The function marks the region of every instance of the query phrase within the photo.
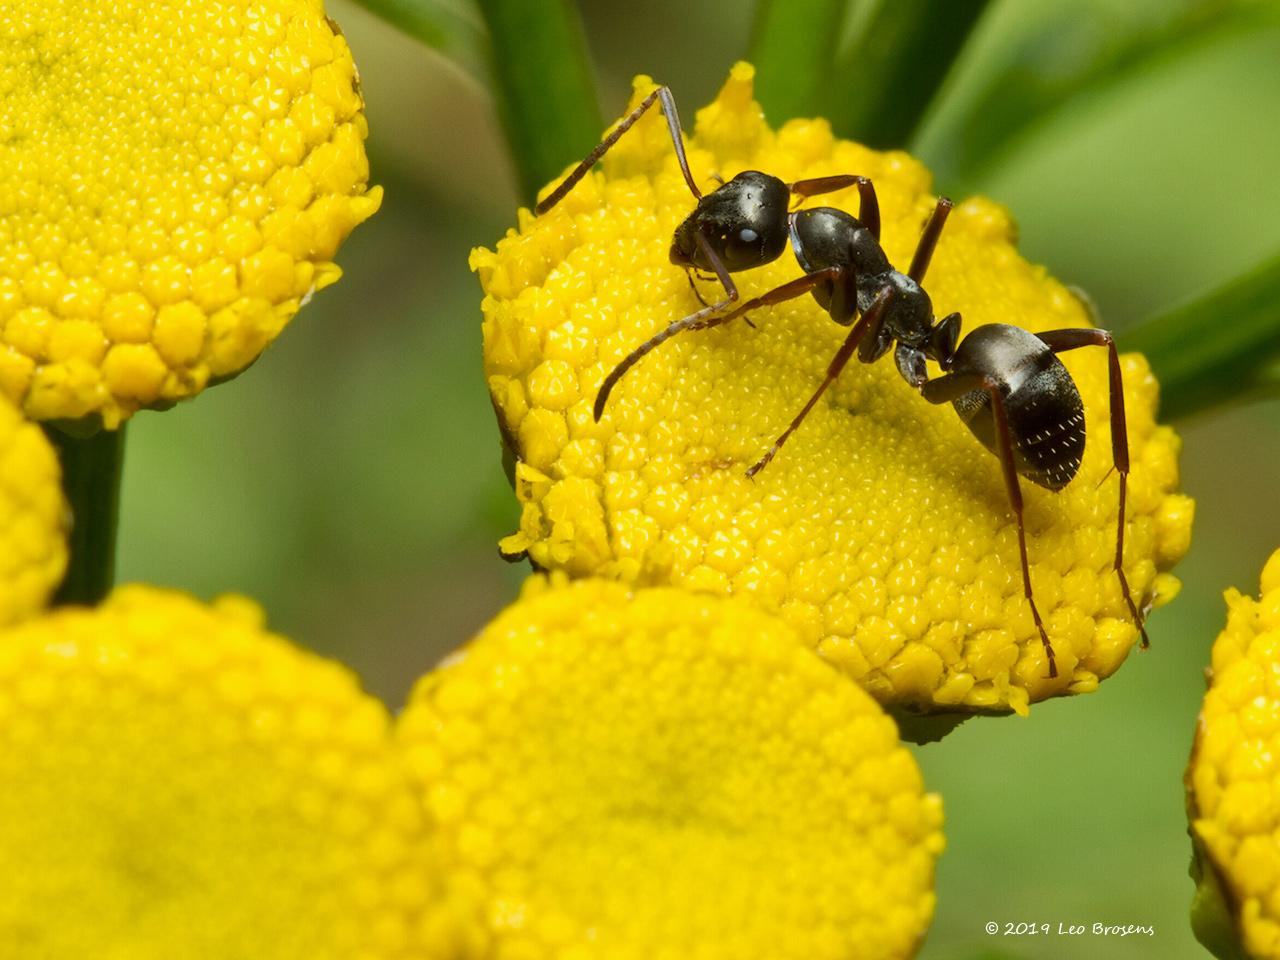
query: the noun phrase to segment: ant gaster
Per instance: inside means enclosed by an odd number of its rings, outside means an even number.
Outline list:
[[[1030,577],[1019,475],[1048,490],[1059,491],[1076,476],[1086,444],[1084,410],[1076,385],[1056,354],[1084,346],[1106,346],[1108,353],[1113,468],[1119,474],[1119,502],[1114,569],[1145,648],[1149,641],[1122,567],[1127,476],[1130,471],[1122,380],[1117,350],[1109,331],[1090,328],[1053,330],[1037,334],[1006,324],[982,324],[960,340],[961,317],[957,311],[935,321],[930,298],[921,285],[953,202],[940,198],[923,230],[907,274],[893,268],[881,247],[879,206],[873,184],[865,176],[841,175],[788,182],[756,170],[744,171],[705,195],[697,187],[687,161],[674,97],[661,85],[640,102],[534,211],[540,215],[553,207],[654,103],[660,103],[683,176],[698,204],[675,231],[670,253],[672,263],[692,271],[711,271],[723,286],[724,298],[672,323],[636,348],[604,378],[593,406],[598,421],[616,383],[645,355],[678,333],[718,326],[760,308],[810,294],[838,325],[851,327],[816,391],[767,452],[746,471],[752,478],[770,462],[856,352],[861,363],[874,363],[892,348],[901,377],[932,404],[950,403],[978,440],[999,458],[1008,497],[1016,518],[1024,593],[1046,653],[1050,679],[1057,676],[1056,657],[1035,602]],[[742,303],[731,274],[771,263],[790,245],[804,275]],[[855,186],[861,195],[858,218],[830,206],[792,211],[789,202]],[[944,375],[930,380],[925,360],[936,361]]]

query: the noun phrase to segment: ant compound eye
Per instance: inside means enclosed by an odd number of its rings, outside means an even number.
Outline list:
[[[740,269],[759,265],[762,261],[760,237],[757,231],[744,227],[735,232],[731,233],[726,237],[724,254],[726,261],[736,269]]]

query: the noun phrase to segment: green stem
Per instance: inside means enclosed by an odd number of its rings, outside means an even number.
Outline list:
[[[478,0],[489,33],[494,94],[517,170],[523,200],[531,203],[541,187],[564,170],[569,163],[585,155],[598,142],[602,126],[584,35],[577,11],[568,0]]]
[[[839,94],[830,107],[834,131],[880,149],[903,147],[910,141],[989,0],[882,0],[846,53],[839,59],[830,79],[830,87]]]
[[[484,32],[476,22],[460,14],[449,5],[432,0],[355,0],[360,6],[452,60],[476,80],[483,83],[485,79],[486,40]]]
[[[1181,418],[1277,388],[1280,366],[1280,254],[1239,277],[1117,336],[1120,349],[1145,353],[1161,386],[1161,414],[1168,419]]]
[[[749,57],[757,69],[755,95],[775,125],[792,117],[824,114],[830,98],[832,66],[848,4],[845,0],[760,0],[753,25]]]
[[[70,538],[70,555],[66,575],[54,598],[54,604],[95,604],[109,592],[114,581],[115,549],[124,443],[124,427],[114,431],[104,429],[85,437],[74,436],[54,425],[46,425],[45,432],[56,448],[62,471],[64,492],[72,512],[73,523]]]

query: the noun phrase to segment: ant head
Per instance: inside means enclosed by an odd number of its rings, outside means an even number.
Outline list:
[[[787,219],[790,193],[784,181],[758,171],[744,171],[700,199],[696,208],[675,231],[670,252],[671,262],[679,266],[714,271],[715,267],[697,241],[699,234],[729,272],[734,272],[753,268],[775,260],[786,247],[789,237]]]

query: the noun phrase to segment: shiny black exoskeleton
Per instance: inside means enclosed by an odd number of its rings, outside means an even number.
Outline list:
[[[700,198],[696,209],[677,228],[673,236],[669,259],[677,265],[709,271],[716,270],[716,258],[728,272],[738,272],[772,262],[782,254],[787,245],[786,213],[790,199],[790,190],[781,179],[756,171],[744,171],[709,194]]]
[[[891,266],[881,246],[878,202],[872,182],[864,176],[840,175],[787,183],[760,171],[745,171],[703,196],[688,167],[674,101],[667,87],[659,87],[615,127],[608,137],[535,209],[540,214],[553,207],[654,102],[660,102],[684,177],[698,204],[675,231],[669,258],[678,266],[715,273],[726,297],[672,323],[632,351],[605,377],[595,399],[594,416],[599,421],[613,387],[639,359],[678,333],[721,325],[756,310],[810,293],[837,324],[852,327],[830,363],[823,382],[775,443],[746,473],[754,477],[770,462],[856,352],[861,363],[876,362],[892,348],[898,373],[930,403],[950,403],[975,436],[999,458],[1011,507],[1016,515],[1024,592],[1046,652],[1050,677],[1058,676],[1054,651],[1034,601],[1028,564],[1019,475],[1049,490],[1059,491],[1077,474],[1085,447],[1085,418],[1079,391],[1056,354],[1083,346],[1107,346],[1109,354],[1112,451],[1120,497],[1114,565],[1125,600],[1146,646],[1147,636],[1122,568],[1125,503],[1129,463],[1121,372],[1115,344],[1107,331],[1090,328],[1056,330],[1035,334],[1008,324],[982,324],[960,341],[961,317],[955,312],[935,321],[931,300],[921,285],[953,203],[941,197],[925,226],[906,274]],[[776,260],[789,244],[804,275],[742,303],[731,275]],[[830,206],[791,211],[791,200],[854,187],[861,193],[858,218]],[[936,361],[943,375],[930,379],[926,361]]]
[[[959,345],[945,369],[983,372],[999,384],[1013,441],[1012,450],[1017,473],[1043,487],[1057,492],[1073,479],[1081,462],[1085,445],[1084,407],[1072,377],[1045,341],[1021,328],[990,323],[972,330]],[[999,455],[999,440],[988,394],[980,389],[964,393],[952,400],[954,409],[987,449]],[[932,394],[943,389],[939,386],[925,385]]]

